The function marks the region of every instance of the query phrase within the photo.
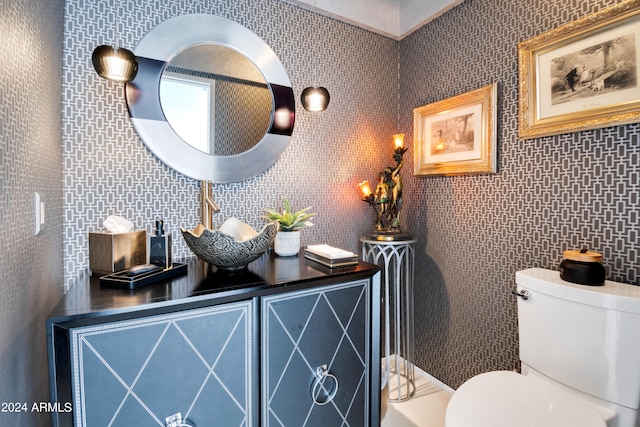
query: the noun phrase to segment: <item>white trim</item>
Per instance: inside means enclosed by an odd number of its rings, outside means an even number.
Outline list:
[[[455,390],[441,381],[426,372],[414,364],[414,369],[417,378],[419,376],[426,379],[433,384],[442,390],[450,395],[454,394]],[[382,366],[386,365],[385,364],[385,359],[383,356],[382,361]],[[395,354],[390,356],[395,357]],[[399,357],[400,359],[404,359],[400,356]]]

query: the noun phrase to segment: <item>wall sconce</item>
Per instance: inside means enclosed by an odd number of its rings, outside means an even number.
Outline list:
[[[358,184],[361,194],[361,199],[374,207],[376,212],[375,231],[371,237],[376,240],[405,240],[409,238],[407,234],[401,233],[400,226],[399,215],[402,204],[402,181],[400,173],[403,165],[403,155],[408,150],[404,146],[404,134],[393,135],[394,145],[394,151],[393,158],[396,163],[395,167],[388,167],[383,171],[378,174],[378,181],[373,191],[368,181],[364,181]]]
[[[129,82],[133,80],[137,74],[138,66],[137,59],[133,53],[129,50],[115,46],[105,45],[100,45],[92,52],[92,62],[95,70],[99,76],[109,80],[120,82]],[[119,12],[118,5],[116,2],[115,33],[119,35],[118,28],[118,20]]]
[[[109,80],[120,82],[131,82],[137,73],[138,64],[135,55],[130,51],[126,49],[107,45],[100,45],[92,52],[92,61],[94,68],[99,76]]]
[[[304,89],[301,95],[301,101],[304,109],[310,112],[321,112],[325,110],[328,106],[330,100],[330,96],[328,90],[323,87],[317,87],[308,87]]]
[[[303,90],[301,94],[301,102],[304,109],[310,112],[321,112],[327,109],[330,99],[329,91],[324,87],[319,86],[315,83],[317,80],[317,71],[318,67],[314,65],[314,85]],[[313,10],[316,10],[316,0],[313,1]],[[317,26],[313,25],[314,29],[317,30]],[[317,53],[313,58],[318,58]]]

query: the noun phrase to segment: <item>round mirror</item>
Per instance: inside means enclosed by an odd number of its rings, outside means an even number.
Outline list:
[[[167,121],[179,137],[194,148],[209,154],[225,156],[239,154],[250,149],[258,143],[268,130],[271,123],[272,97],[267,82],[257,66],[241,53],[224,46],[209,44],[203,44],[190,47],[177,54],[167,65],[162,75],[160,83],[160,102]]]
[[[153,29],[142,39],[134,51],[139,63],[138,73],[135,79],[126,85],[127,104],[134,127],[145,144],[158,158],[177,171],[190,177],[220,183],[241,181],[257,175],[272,166],[287,146],[292,132],[295,116],[295,105],[292,88],[285,70],[273,51],[254,33],[233,21],[210,15],[186,15],[163,22]]]

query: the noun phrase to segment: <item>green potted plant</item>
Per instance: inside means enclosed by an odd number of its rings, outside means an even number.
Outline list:
[[[294,212],[291,207],[290,201],[285,197],[282,198],[284,209],[280,212],[270,209],[265,209],[266,214],[262,216],[268,220],[278,222],[280,227],[274,242],[274,249],[277,255],[288,256],[296,255],[300,249],[300,229],[314,225],[309,220],[317,214],[307,212],[312,208],[308,207]]]

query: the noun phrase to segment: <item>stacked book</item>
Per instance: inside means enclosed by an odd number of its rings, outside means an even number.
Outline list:
[[[304,250],[304,256],[307,258],[331,268],[356,265],[358,262],[358,255],[352,252],[330,246],[325,244],[319,245],[309,245]]]

